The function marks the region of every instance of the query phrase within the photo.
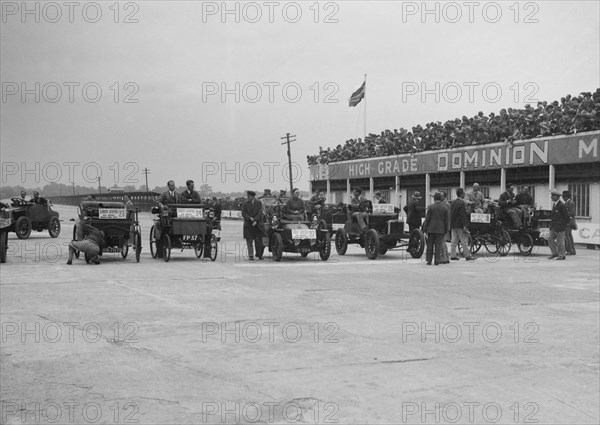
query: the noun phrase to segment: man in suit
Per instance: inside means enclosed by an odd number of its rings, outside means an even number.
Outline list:
[[[447,233],[444,237],[444,240],[442,245],[442,249],[441,264],[450,264],[450,256],[448,250],[447,242],[451,242],[450,226]],[[449,215],[450,213],[451,207],[450,203],[447,199],[447,195],[445,191],[440,191],[442,198],[441,204],[447,208]]]
[[[427,235],[427,246],[426,257],[427,265],[431,265],[432,258],[434,257],[434,246],[435,248],[435,265],[441,264],[441,257],[443,248],[444,238],[450,227],[449,212],[447,208],[441,203],[442,199],[442,195],[437,191],[434,195],[434,203],[428,207],[425,220],[423,224],[423,230]]]
[[[166,209],[166,206],[170,204],[178,204],[181,200],[181,196],[175,190],[175,181],[171,180],[167,182],[168,190],[162,193],[159,198],[158,203],[162,209]]]
[[[198,192],[194,190],[194,180],[186,180],[186,191],[182,192],[180,196],[182,202],[190,203],[194,203],[201,204],[201,198]]]
[[[515,229],[522,229],[521,214],[521,210],[516,207],[517,203],[515,199],[514,190],[514,186],[511,184],[506,184],[506,190],[500,196],[498,202],[500,208],[501,216],[509,216]]]
[[[566,228],[565,237],[566,255],[576,255],[576,251],[572,234],[572,230],[577,230],[577,225],[575,217],[576,215],[576,208],[575,204],[571,198],[570,191],[567,190],[562,192],[562,196],[569,218],[569,222]]]
[[[409,232],[410,232],[421,227],[421,221],[425,211],[424,207],[420,205],[421,196],[419,192],[417,191],[412,194],[411,201],[403,208],[407,216],[407,223],[409,227]]]
[[[467,193],[467,199],[466,203],[470,206],[470,211],[476,213],[484,213],[484,198],[483,194],[480,190],[479,183],[474,183],[471,191]]]
[[[262,202],[256,199],[256,192],[248,190],[247,193],[247,200],[242,206],[242,216],[244,221],[243,230],[243,236],[246,241],[248,250],[249,261],[254,261],[254,246],[256,249],[256,256],[259,260],[263,260],[264,245],[263,247],[262,238],[265,234],[265,230],[263,220],[263,207]]]
[[[468,227],[469,222],[466,210],[466,204],[464,200],[465,192],[463,188],[456,189],[457,199],[452,202],[450,214],[450,225],[452,238],[451,243],[451,251],[450,260],[460,260],[457,256],[457,246],[460,239],[467,262],[468,261],[473,261],[468,244]]]
[[[42,197],[39,196],[39,192],[35,191],[33,192],[33,196],[30,201],[31,202],[35,204],[44,205],[48,205],[48,202],[46,198]]]
[[[569,222],[569,216],[564,203],[560,199],[561,193],[555,189],[551,193],[552,204],[551,220],[548,244],[551,250],[552,254],[548,259],[565,260],[565,231]]]

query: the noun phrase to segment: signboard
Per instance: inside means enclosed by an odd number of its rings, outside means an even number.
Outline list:
[[[110,208],[108,209],[99,209],[99,219],[126,219],[127,217],[127,211],[125,208],[121,209],[115,208]]]
[[[593,244],[600,245],[600,226],[598,223],[582,222],[577,222],[578,230],[573,230],[572,233],[573,239],[575,243],[589,244]]]
[[[204,218],[203,215],[203,209],[201,208],[176,208],[177,218],[196,218],[200,219]]]
[[[292,239],[316,239],[316,229],[291,229],[292,235]]]
[[[333,230],[337,230],[343,228],[344,228],[345,224],[343,223],[332,223],[332,228]]]
[[[471,223],[490,223],[490,214],[475,213],[471,213],[471,217],[470,219]]]
[[[378,214],[390,213],[394,214],[394,208],[395,208],[393,204],[373,204],[373,213]]]
[[[557,136],[520,141],[510,144],[502,143],[468,146],[452,149],[437,150],[417,153],[413,155],[407,154],[376,158],[315,165],[310,167],[310,174],[312,181],[335,180],[403,175],[420,175],[428,173],[435,173],[538,166],[553,164],[570,164],[596,162],[600,159],[598,155],[600,130],[572,135]]]

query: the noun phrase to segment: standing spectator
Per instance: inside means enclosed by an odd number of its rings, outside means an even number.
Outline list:
[[[514,186],[511,184],[506,184],[506,191],[501,194],[498,201],[500,208],[501,215],[510,217],[512,221],[513,226],[517,229],[521,229],[522,225],[521,218],[520,220],[521,210],[516,207],[516,202],[514,192]]]
[[[565,231],[569,223],[569,215],[564,203],[560,199],[561,193],[555,189],[551,193],[551,198],[553,202],[551,216],[551,220],[548,244],[551,250],[552,254],[548,259],[565,260]]]
[[[248,199],[242,206],[242,216],[244,221],[243,230],[243,236],[246,241],[248,250],[249,261],[254,261],[254,246],[256,249],[256,256],[259,260],[263,259],[264,246],[263,248],[262,238],[265,234],[263,219],[263,206],[261,202],[256,199],[256,193],[248,189],[247,194]]]
[[[448,209],[441,204],[442,196],[440,193],[434,193],[434,203],[428,207],[425,220],[423,224],[423,230],[427,235],[427,246],[426,257],[427,265],[431,265],[432,258],[434,257],[434,246],[435,248],[435,265],[440,264],[444,240],[445,235],[450,227]]]
[[[446,234],[445,234],[442,246],[442,251],[441,264],[450,264],[447,242],[451,241],[450,227],[449,226]],[[450,215],[451,205],[447,199],[447,195],[445,191],[441,191],[442,199],[441,204],[448,210],[448,214]]]
[[[467,203],[470,207],[470,211],[474,213],[484,213],[484,197],[481,191],[478,183],[474,183],[471,191],[467,193]]]
[[[452,238],[451,243],[451,260],[460,260],[457,256],[457,247],[459,240],[462,245],[465,256],[467,261],[473,261],[468,243],[468,229],[467,227],[469,222],[466,210],[466,204],[464,200],[465,192],[463,188],[456,189],[457,199],[452,202],[450,214],[450,225]]]
[[[417,191],[412,194],[411,199],[404,208],[404,212],[406,213],[407,217],[407,223],[409,227],[409,231],[411,234],[413,230],[421,227],[423,217],[425,212],[425,208],[420,205],[421,197],[420,192]]]
[[[569,218],[569,222],[566,228],[565,235],[565,239],[566,255],[576,255],[576,252],[573,238],[572,233],[573,230],[577,230],[577,225],[575,217],[576,215],[576,209],[575,204],[571,198],[570,191],[567,190],[562,192],[562,195]]]

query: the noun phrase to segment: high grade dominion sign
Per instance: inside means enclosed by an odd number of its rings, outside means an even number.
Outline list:
[[[533,139],[515,142],[511,145],[503,143],[484,145],[476,145],[452,149],[438,150],[419,153],[340,162],[310,166],[310,177],[312,181],[410,175],[433,173],[486,170],[505,168],[595,162],[599,161],[598,152],[598,142],[600,131],[572,135]]]

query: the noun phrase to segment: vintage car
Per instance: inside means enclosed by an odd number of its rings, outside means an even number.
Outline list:
[[[324,220],[319,220],[317,216],[309,214],[310,218],[308,221],[305,213],[302,219],[289,219],[288,214],[298,214],[298,211],[285,211],[285,206],[275,200],[273,201],[264,201],[271,198],[265,198],[261,200],[265,206],[265,224],[268,240],[268,248],[272,255],[274,260],[279,262],[283,256],[283,252],[292,253],[299,253],[302,257],[306,257],[312,252],[318,252],[321,260],[327,261],[331,252],[331,236]]]
[[[197,258],[210,258],[212,262],[217,259],[218,247],[218,235],[212,232],[218,230],[219,224],[215,217],[214,211],[208,204],[200,204],[186,203],[184,204],[170,204],[164,208],[158,207],[152,208],[152,213],[156,215],[153,226],[150,231],[150,247],[152,258],[162,258],[166,263],[171,259],[171,249],[193,249]]]
[[[421,230],[415,229],[408,235],[404,230],[404,222],[398,219],[398,213],[392,204],[374,204],[367,199],[357,206],[348,205],[346,208],[347,220],[344,225],[336,230],[335,247],[339,255],[345,255],[349,244],[357,244],[364,248],[368,259],[375,259],[380,255],[386,254],[388,250],[405,248],[412,258],[420,258],[424,252],[425,244],[425,238]],[[362,230],[359,225],[355,213],[365,213],[367,227]]]
[[[3,203],[0,209],[0,263],[6,263],[6,258],[8,246],[8,234],[10,227],[12,223],[12,210],[6,206],[5,208]]]
[[[141,237],[141,230],[138,219],[138,209],[132,210],[127,210],[123,202],[82,201],[78,208],[78,215],[80,220],[87,219],[88,224],[104,232],[104,236],[106,244],[101,252],[120,252],[123,259],[127,257],[130,247],[131,247],[135,254],[136,262],[139,262],[142,248]],[[77,224],[73,229],[73,240],[77,240]],[[75,255],[79,258],[79,252]]]
[[[37,204],[32,202],[24,201],[19,198],[12,198],[11,201],[13,223],[11,225],[9,231],[15,232],[19,239],[28,239],[32,230],[40,231],[47,230],[52,238],[56,238],[60,235],[61,227],[59,217],[59,213],[53,210],[50,203],[44,204]]]

